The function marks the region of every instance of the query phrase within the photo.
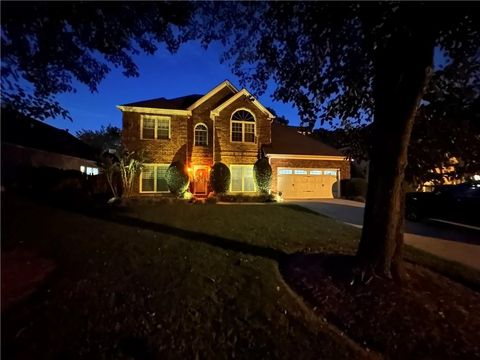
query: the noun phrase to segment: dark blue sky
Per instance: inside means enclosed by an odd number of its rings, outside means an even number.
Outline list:
[[[198,42],[190,42],[181,46],[177,53],[171,55],[166,49],[161,49],[153,56],[142,55],[134,58],[140,72],[140,76],[136,78],[126,78],[118,69],[114,69],[100,85],[97,93],[91,93],[85,85],[76,84],[77,93],[58,95],[59,102],[70,111],[73,121],[62,119],[47,120],[47,123],[59,128],[66,129],[75,134],[79,129],[98,129],[103,125],[111,124],[121,128],[121,112],[115,107],[120,104],[160,97],[172,98],[192,94],[205,94],[226,79],[230,80],[236,87],[240,88],[239,79],[233,75],[227,64],[221,64],[219,60],[222,49],[221,44],[213,44],[206,50],[202,48]],[[291,125],[299,125],[300,121],[297,110],[293,105],[273,101],[270,96],[274,89],[274,83],[270,82],[267,92],[258,99],[263,105],[273,108],[278,114],[286,117]],[[436,49],[435,58],[435,68],[442,68],[448,62],[440,49]],[[319,127],[318,121],[315,127]]]
[[[58,99],[64,107],[70,111],[73,121],[61,119],[50,120],[46,122],[58,128],[69,129],[72,134],[81,129],[98,129],[103,125],[111,124],[121,127],[121,112],[117,109],[116,105],[142,100],[159,97],[173,98],[190,94],[204,94],[226,79],[230,80],[236,87],[240,87],[239,81],[231,72],[227,64],[220,64],[221,45],[215,44],[205,51],[198,43],[190,42],[182,46],[177,53],[172,55],[167,51],[162,49],[152,56],[143,55],[134,58],[141,76],[135,78],[125,78],[118,69],[114,69],[100,85],[97,93],[91,93],[85,85],[76,84],[77,93],[59,95]],[[291,105],[271,101],[270,95],[273,90],[273,82],[268,92],[259,98],[260,103],[276,110],[277,114],[286,116],[290,121],[290,125],[299,125],[298,111]]]

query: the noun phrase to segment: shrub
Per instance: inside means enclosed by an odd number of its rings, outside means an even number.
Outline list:
[[[257,187],[262,194],[268,194],[270,190],[271,186],[272,178],[272,169],[269,163],[267,158],[259,158],[254,165],[254,176]]]
[[[217,197],[213,196],[208,196],[205,201],[206,204],[213,204],[217,203]]]
[[[193,194],[189,191],[185,191],[182,195],[182,198],[186,200],[191,200],[193,198]]]
[[[226,194],[218,196],[218,201],[224,202],[235,203],[259,203],[272,202],[276,202],[275,196],[270,194],[255,195],[237,194]]]
[[[184,164],[180,161],[176,161],[171,164],[167,170],[165,176],[166,181],[168,187],[171,192],[177,196],[182,196],[184,192],[188,189],[189,183],[189,177]]]
[[[210,174],[210,183],[214,192],[218,194],[222,194],[227,192],[229,188],[231,177],[230,169],[223,163],[217,161],[212,167]]]
[[[341,189],[342,197],[350,199],[358,200],[366,198],[367,188],[368,183],[365,179],[361,178],[353,178],[341,180]]]

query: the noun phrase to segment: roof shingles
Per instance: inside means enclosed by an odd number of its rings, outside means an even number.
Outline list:
[[[273,123],[271,128],[272,134],[272,143],[263,147],[266,154],[280,154],[303,155],[335,156],[344,156],[340,151],[322,142],[308,136],[300,134],[294,128]]]
[[[146,100],[135,102],[130,103],[122,105],[123,106],[137,107],[152,108],[166,109],[181,110],[185,110],[203,96],[198,94],[194,94],[190,95],[184,96],[171,99],[167,99],[163,97],[159,98]]]

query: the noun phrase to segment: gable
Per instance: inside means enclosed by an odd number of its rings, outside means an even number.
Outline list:
[[[246,99],[253,105],[261,112],[266,115],[269,119],[273,119],[275,116],[269,111],[257,100],[245,89],[243,89],[237,93],[233,96],[229,98],[211,111],[211,116],[218,116],[220,113],[222,111],[231,105],[237,102],[243,98]]]
[[[219,95],[219,93],[223,93],[224,95],[219,97],[226,98],[227,98],[229,94],[233,95],[239,91],[227,80],[226,80],[220,84],[213,89],[209,92],[200,98],[187,108],[187,110],[193,110],[206,102],[210,99],[217,95],[217,99]]]

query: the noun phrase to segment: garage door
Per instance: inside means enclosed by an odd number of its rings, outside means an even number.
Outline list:
[[[290,168],[279,168],[277,176],[277,187],[278,191],[281,191],[285,199],[306,198],[332,198],[337,195],[338,187],[337,178],[338,180],[338,170],[326,169],[291,168]]]

